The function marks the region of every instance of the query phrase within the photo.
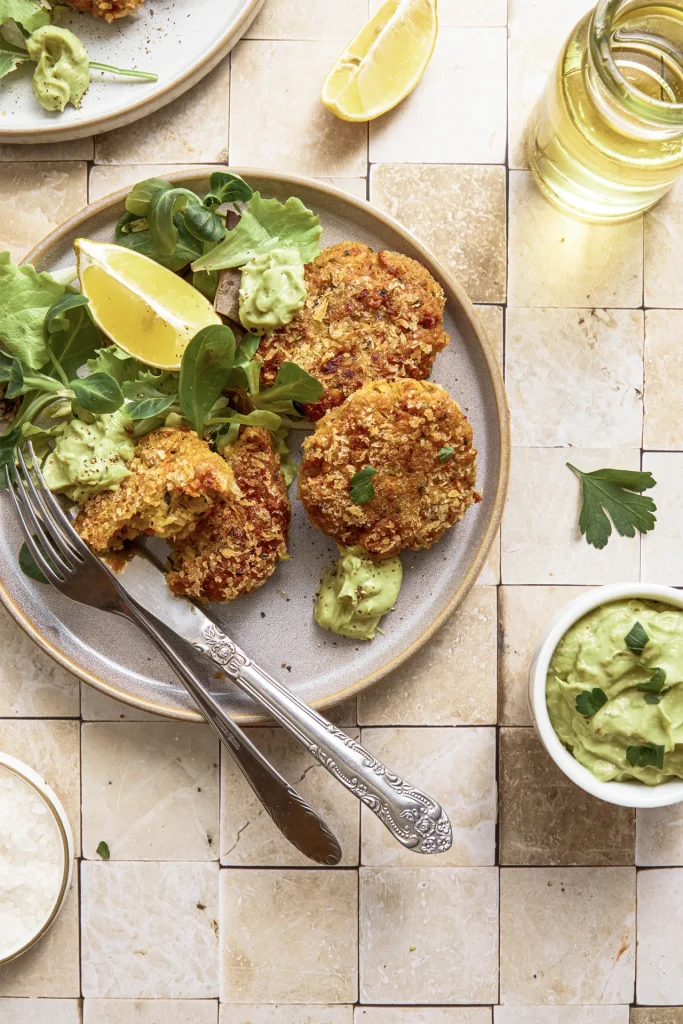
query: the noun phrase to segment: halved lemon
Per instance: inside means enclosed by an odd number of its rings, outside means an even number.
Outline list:
[[[332,68],[324,82],[321,97],[325,106],[342,120],[366,122],[380,116],[395,106],[412,91],[420,80],[432,56],[438,31],[437,0],[388,0],[353,39]]]
[[[168,370],[178,370],[184,352],[191,339],[204,327],[222,322],[207,299],[187,282],[146,256],[115,244],[96,242],[82,238],[74,242],[81,289],[89,300],[93,318],[102,331],[123,350],[148,365]]]

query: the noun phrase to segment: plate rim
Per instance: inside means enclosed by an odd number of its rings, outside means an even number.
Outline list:
[[[211,71],[228,54],[254,21],[265,0],[242,0],[242,8],[219,39],[213,43],[206,54],[190,67],[177,79],[171,82],[152,98],[142,98],[103,118],[95,115],[77,125],[56,123],[34,128],[0,128],[0,142],[19,144],[45,144],[71,141],[115,130],[159,110],[189,90]]]
[[[466,574],[445,607],[410,645],[373,672],[341,690],[312,702],[312,706],[321,710],[337,705],[370,687],[408,660],[436,634],[461,604],[476,582],[500,524],[508,487],[511,451],[510,419],[502,371],[492,345],[470,299],[458,279],[443,266],[430,250],[389,214],[342,190],[314,179],[253,167],[224,166],[246,178],[250,176],[283,184],[312,189],[339,199],[378,220],[394,231],[442,276],[454,293],[473,330],[488,367],[494,391],[500,438],[500,462],[495,495],[485,533]],[[138,709],[169,718],[190,721],[204,721],[203,716],[194,710],[171,707],[129,694],[78,665],[56,648],[24,615],[10,598],[0,573],[0,602],[23,630],[46,653],[69,672],[106,695]],[[93,217],[120,203],[130,193],[130,186],[118,190],[85,207],[49,234],[22,259],[21,263],[35,263],[46,257],[52,247]],[[173,184],[195,180],[206,175],[210,168],[198,165],[194,168],[171,172],[164,177]],[[270,723],[268,716],[236,712],[232,717],[242,725],[261,725]]]

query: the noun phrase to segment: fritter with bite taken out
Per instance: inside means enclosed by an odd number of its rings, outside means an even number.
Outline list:
[[[438,384],[405,379],[369,383],[353,394],[341,407],[331,410],[317,424],[315,432],[303,442],[304,457],[299,474],[299,495],[313,524],[344,546],[363,546],[376,561],[398,554],[402,549],[429,548],[482,497],[475,491],[477,451],[472,447],[472,427],[458,405]],[[359,495],[351,485],[354,475],[367,467],[375,470],[365,494]]]
[[[224,602],[231,601],[261,586],[275,570],[278,561],[287,557],[286,539],[290,518],[290,505],[279,459],[268,430],[244,426],[235,444],[225,446],[223,453],[240,493],[240,497],[214,506],[201,521],[195,531],[185,539],[173,542],[170,571],[167,576],[168,585],[174,593],[205,601]]]
[[[231,468],[193,431],[170,428],[160,428],[143,437],[136,445],[134,457],[128,465],[131,473],[115,491],[104,491],[88,499],[75,520],[75,527],[85,541],[98,552],[120,550],[126,542],[144,533],[169,540],[186,536],[194,529],[200,519],[214,503],[237,498],[239,494]]]
[[[444,295],[442,288],[422,264],[402,254],[389,251],[375,252],[361,242],[344,242],[326,249],[305,268],[307,295],[305,305],[288,325],[263,338],[256,357],[264,362],[262,373],[265,388],[271,386],[283,361],[297,362],[325,386],[325,393],[318,402],[303,407],[308,419],[317,420],[328,410],[339,405],[365,383],[379,379],[412,378],[420,380],[429,376],[436,355],[448,344],[449,338],[443,327]]]

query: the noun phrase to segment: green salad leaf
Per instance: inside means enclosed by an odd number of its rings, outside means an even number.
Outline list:
[[[223,224],[217,216],[204,208],[199,199],[193,192],[183,188],[171,188],[156,191],[150,201],[147,217],[151,241],[157,251],[165,257],[173,255],[178,247],[179,237],[179,227],[176,223],[176,218],[180,219],[192,237],[202,241],[218,241],[224,233]],[[218,230],[216,237],[205,237],[191,229],[187,216],[187,210],[193,205],[199,209],[199,219],[203,222],[204,218],[217,222]],[[178,216],[184,212],[185,216],[181,218]]]
[[[581,481],[583,502],[579,520],[579,528],[589,544],[601,549],[606,545],[612,532],[612,525],[608,513],[618,533],[623,536],[634,537],[637,529],[642,534],[654,529],[656,505],[652,499],[639,493],[655,486],[656,482],[650,473],[607,468],[587,473],[568,463],[566,464]]]
[[[124,403],[124,397],[120,386],[116,379],[109,374],[101,371],[92,374],[88,377],[73,379],[69,384],[79,405],[88,412],[96,414],[112,413],[119,409]]]
[[[225,235],[225,226],[221,218],[207,208],[197,200],[187,204],[184,214],[185,224],[188,230],[195,238],[208,243],[219,243]]]
[[[21,571],[28,577],[37,582],[44,584],[49,584],[49,582],[40,569],[26,543],[23,543],[20,549],[18,560]],[[33,539],[42,551],[43,550],[38,537],[34,535]]]
[[[293,403],[302,404],[308,404],[318,401],[324,393],[324,385],[296,363],[285,361],[281,365],[272,387],[260,393],[253,398],[254,405],[259,408],[281,413],[288,413],[298,416],[299,414]]]
[[[147,256],[174,272],[180,271],[203,255],[204,247],[201,241],[193,236],[186,226],[183,214],[177,214],[172,221],[179,236],[175,250],[169,255],[164,254],[157,248],[152,239],[147,219],[138,217],[134,214],[127,212],[118,221],[115,231],[115,243]]]
[[[201,437],[208,415],[228,381],[233,367],[235,351],[235,338],[231,329],[222,325],[211,325],[201,330],[190,342],[183,355],[180,372],[178,395],[181,410]]]
[[[32,33],[41,27],[50,24],[50,16],[45,7],[33,0],[0,0],[0,26],[9,20],[17,22],[28,33]]]
[[[13,465],[15,461],[15,451],[17,446],[22,439],[22,432],[20,426],[8,428],[0,437],[0,488],[6,488],[5,469],[8,465]]]
[[[125,412],[132,420],[141,420],[157,416],[169,409],[176,401],[175,394],[163,393],[159,388],[156,381],[150,380],[154,375],[148,374],[147,379],[125,382],[121,388],[126,401]],[[161,376],[157,380],[161,382]]]
[[[210,192],[204,197],[204,204],[209,210],[214,210],[226,203],[247,202],[253,196],[253,190],[238,174],[218,171],[211,174],[210,181]]]
[[[139,373],[139,364],[136,360],[114,344],[96,350],[93,357],[87,360],[88,367],[92,373],[104,372],[115,378],[120,385],[125,381],[133,381]]]
[[[19,359],[29,369],[40,369],[48,360],[48,351],[45,343],[43,329],[46,313],[53,304],[65,294],[65,287],[57,283],[46,273],[38,274],[31,265],[16,266],[12,263],[8,252],[0,252],[0,347],[8,354]]]
[[[0,36],[0,79],[18,68],[21,64],[30,60],[28,52],[14,45]]]
[[[6,390],[6,398],[10,400],[24,393],[26,389],[22,363],[17,359],[13,359],[9,375]]]
[[[102,342],[102,335],[90,316],[88,299],[79,293],[67,292],[47,312],[44,323],[47,344],[51,358],[60,366],[68,380],[94,356]]]
[[[225,269],[242,266],[254,257],[271,251],[276,248],[292,247],[298,249],[304,263],[310,262],[319,252],[318,242],[322,231],[318,218],[297,197],[291,197],[283,204],[276,199],[264,199],[255,191],[243,212],[240,220],[234,229],[228,232],[222,242],[192,264],[193,271]]]
[[[138,218],[146,218],[149,212],[151,200],[157,193],[172,190],[174,186],[164,179],[153,177],[138,182],[126,198],[125,205],[126,211]]]

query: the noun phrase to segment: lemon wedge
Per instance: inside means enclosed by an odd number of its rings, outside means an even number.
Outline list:
[[[123,350],[147,365],[168,370],[178,370],[184,352],[191,339],[205,326],[223,323],[207,299],[183,279],[144,255],[114,244],[96,242],[82,238],[74,242],[81,290],[88,298],[93,319],[104,333]]]
[[[432,56],[438,31],[437,0],[388,0],[353,39],[332,68],[324,82],[321,97],[325,106],[342,120],[364,122],[376,118],[391,109],[409,94],[419,82]]]

